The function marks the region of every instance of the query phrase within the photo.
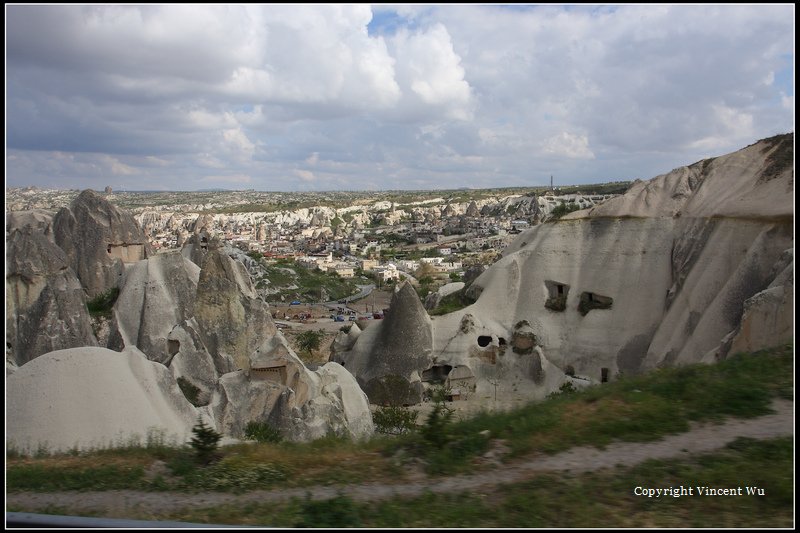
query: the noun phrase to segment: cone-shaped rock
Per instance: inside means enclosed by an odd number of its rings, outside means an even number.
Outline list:
[[[418,374],[432,365],[432,323],[412,285],[404,283],[394,293],[388,314],[384,320],[361,333],[350,351],[335,356],[336,360],[354,375],[373,403],[420,403],[422,395],[422,385]]]

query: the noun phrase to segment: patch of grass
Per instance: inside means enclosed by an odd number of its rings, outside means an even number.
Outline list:
[[[672,433],[688,431],[690,421],[719,420],[726,416],[753,417],[769,413],[772,398],[786,396],[793,388],[793,347],[788,345],[783,347],[751,354],[740,354],[714,365],[698,365],[662,369],[643,376],[622,378],[616,381],[569,394],[559,394],[544,402],[536,403],[505,413],[480,413],[470,419],[455,423],[448,430],[454,443],[462,441],[437,459],[436,469],[443,472],[463,470],[469,464],[467,459],[483,451],[475,436],[488,430],[492,438],[505,439],[514,457],[536,451],[553,453],[579,445],[605,446],[614,440],[629,441],[651,441]],[[411,441],[404,445],[413,450],[415,443]],[[404,446],[402,437],[397,446]]]
[[[464,289],[462,289],[442,298],[437,307],[429,312],[431,316],[447,314],[464,308],[474,303],[475,300],[466,295]]]
[[[486,452],[492,439],[504,439],[512,458],[533,452],[553,453],[581,445],[604,446],[614,441],[651,441],[672,433],[688,430],[690,421],[714,421],[730,416],[753,417],[769,413],[771,400],[776,397],[793,398],[793,348],[792,344],[751,354],[734,355],[716,365],[699,365],[662,369],[643,376],[630,377],[562,395],[509,412],[484,412],[462,421],[448,420],[438,428],[442,435],[429,434],[427,439],[418,431],[393,437],[377,436],[365,443],[332,436],[303,444],[291,442],[232,445],[217,450],[221,456],[213,468],[195,464],[190,447],[171,447],[156,435],[147,444],[120,449],[33,458],[7,454],[7,490],[45,490],[114,489],[189,490],[206,487],[210,490],[248,490],[252,487],[273,487],[276,483],[289,487],[374,481],[395,482],[404,479],[405,471],[398,457],[424,460],[431,475],[475,470],[475,460]],[[166,462],[175,479],[148,483],[141,477],[156,459]],[[247,469],[255,470],[240,481],[231,480]]]
[[[526,528],[641,528],[664,527],[693,528],[766,528],[789,527],[793,526],[793,441],[789,437],[762,441],[739,439],[723,451],[677,460],[650,460],[634,467],[611,468],[584,474],[540,474],[525,482],[502,485],[477,492],[428,493],[412,498],[393,497],[385,500],[361,503],[342,495],[323,501],[296,500],[286,503],[267,503],[221,506],[208,509],[195,509],[172,513],[164,518],[184,521],[246,525],[334,527],[408,528],[464,527],[481,528],[509,527]],[[694,488],[698,486],[739,487],[756,486],[765,489],[765,496],[708,497],[698,496]],[[694,496],[650,498],[633,494],[636,487],[660,488],[682,486],[693,488]]]
[[[282,436],[279,430],[274,428],[265,422],[261,422],[251,421],[246,425],[244,433],[245,438],[255,440],[262,443],[268,442],[277,443],[282,441]]]
[[[77,465],[72,465],[68,463],[58,468],[54,468],[46,463],[38,464],[19,464],[6,468],[6,486],[8,491],[18,491],[33,490],[41,492],[76,490],[112,490],[129,488],[142,485],[144,470],[141,465],[129,464],[102,465],[96,467]]]

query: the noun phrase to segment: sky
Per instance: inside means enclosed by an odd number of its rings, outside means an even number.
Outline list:
[[[794,4],[754,5],[375,5],[361,4],[277,5],[6,5],[6,186],[69,189],[159,190],[250,189],[268,191],[443,189],[534,186],[555,183],[561,185],[649,179],[683,165],[738,150],[762,138],[794,130]]]

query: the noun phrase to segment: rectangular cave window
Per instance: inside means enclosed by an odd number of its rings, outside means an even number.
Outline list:
[[[601,368],[601,383],[605,383],[608,382],[609,378],[609,369],[607,368]]]
[[[578,310],[583,317],[590,311],[594,309],[611,309],[613,302],[613,298],[590,292],[582,292],[579,301]]]
[[[545,286],[547,293],[547,298],[544,305],[544,307],[553,311],[561,312],[566,309],[566,304],[569,291],[569,285],[559,282],[551,280],[545,280]]]

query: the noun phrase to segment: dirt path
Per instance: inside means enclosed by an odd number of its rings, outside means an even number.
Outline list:
[[[7,493],[6,505],[32,512],[54,505],[75,512],[94,511],[110,516],[124,516],[131,511],[156,514],[186,508],[201,508],[229,504],[241,504],[253,502],[286,501],[295,498],[331,499],[341,494],[360,501],[378,500],[396,497],[415,497],[427,492],[461,492],[521,481],[538,472],[553,471],[585,472],[609,467],[634,465],[649,459],[679,458],[720,448],[739,437],[762,439],[793,435],[794,421],[794,403],[777,399],[773,405],[776,413],[753,419],[731,419],[719,425],[696,424],[686,433],[668,436],[658,441],[646,443],[614,443],[601,450],[590,447],[577,447],[552,456],[536,456],[511,464],[499,464],[492,470],[483,471],[478,474],[429,479],[421,473],[414,482],[395,484],[371,483],[340,486],[321,486],[296,489],[256,491],[238,495],[223,493],[204,493],[196,494],[128,491],[46,493]]]

